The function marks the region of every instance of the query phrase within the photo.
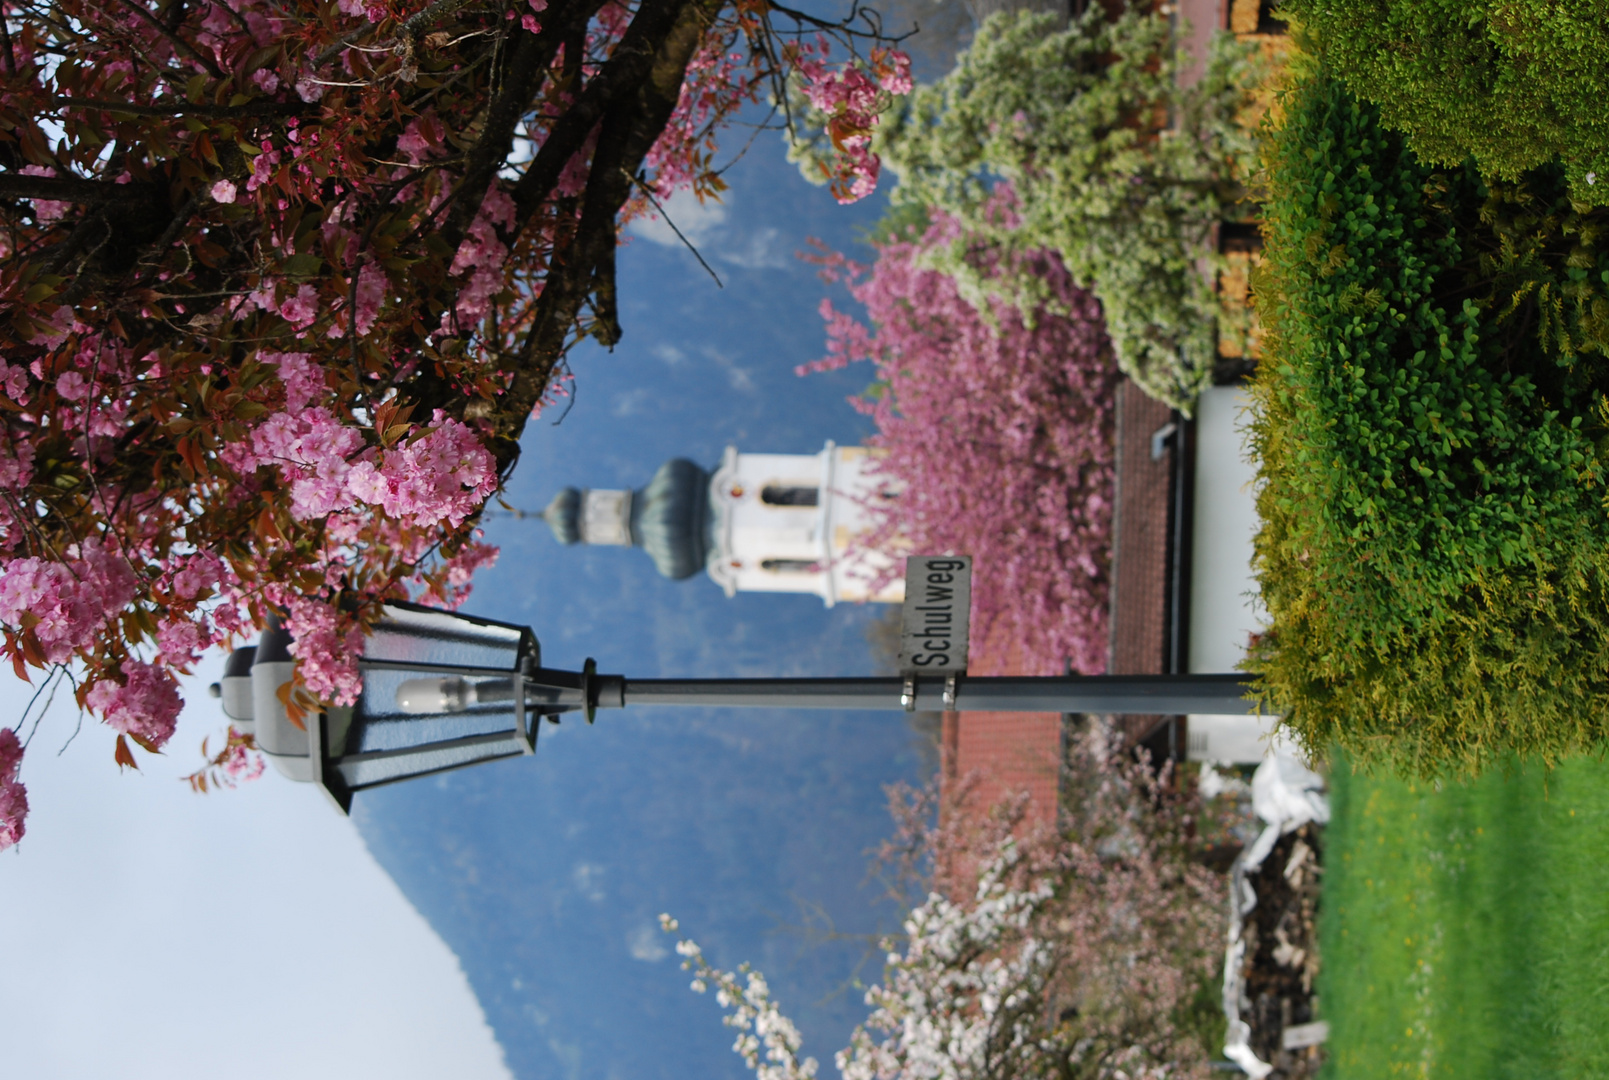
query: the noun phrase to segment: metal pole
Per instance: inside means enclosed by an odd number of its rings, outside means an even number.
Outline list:
[[[558,705],[579,705],[584,692],[595,708],[658,705],[691,705],[741,707],[866,709],[944,709],[945,676],[917,676],[914,681],[915,701],[910,707],[901,702],[908,681],[902,677],[773,679],[629,679],[622,676],[592,675],[588,689],[531,687],[530,699]],[[952,711],[1050,712],[1098,714],[1248,714],[1253,706],[1246,698],[1251,682],[1249,675],[1092,676],[1088,677],[958,677]]]

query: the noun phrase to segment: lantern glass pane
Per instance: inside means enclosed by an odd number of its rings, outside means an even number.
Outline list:
[[[471,704],[460,711],[422,714],[405,712],[397,705],[397,692],[405,681],[434,677],[415,672],[370,668],[364,672],[363,689],[343,745],[334,753],[354,753],[415,747],[469,736],[505,732],[511,736],[517,725],[512,699]],[[508,680],[473,677],[465,680],[472,685],[495,685],[507,695]]]
[[[440,610],[400,604],[386,604],[384,618],[365,641],[364,656],[367,660],[493,668],[516,670],[520,664],[522,643],[528,640],[529,632],[525,627],[473,618]]]
[[[522,752],[520,745],[512,740],[495,740],[445,746],[431,746],[410,752],[372,756],[346,757],[335,765],[348,790],[355,792],[366,788],[505,757],[517,756]]]

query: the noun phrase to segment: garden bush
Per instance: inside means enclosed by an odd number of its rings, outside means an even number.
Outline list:
[[[926,251],[924,265],[952,274],[966,299],[988,315],[989,299],[1002,299],[1029,312],[1055,301],[1052,291],[1030,271],[980,274],[967,245],[981,243],[1010,257],[1043,250],[1054,251],[1079,285],[1097,294],[1118,363],[1149,394],[1188,412],[1211,371],[1218,302],[1201,267],[1211,229],[1239,201],[1254,143],[1239,118],[1248,104],[1258,69],[1249,50],[1220,34],[1201,80],[1185,91],[1177,84],[1173,31],[1166,15],[1129,8],[1113,19],[1095,4],[1062,27],[1054,14],[1023,12],[991,16],[948,77],[917,89],[878,128],[872,142],[899,177],[893,203],[941,211],[965,224],[955,243]],[[1177,131],[1158,132],[1170,116],[1177,119]]]
[[[1410,147],[1424,162],[1453,167],[1472,155],[1487,177],[1512,181],[1529,169],[1551,162],[1563,162],[1573,196],[1586,202],[1609,205],[1609,33],[1602,3],[1597,0],[1285,0],[1281,12],[1293,15],[1310,34],[1311,44],[1356,94],[1379,105],[1385,126],[1406,133]]]
[[[1473,773],[1508,751],[1547,762],[1603,745],[1609,708],[1609,517],[1603,507],[1608,257],[1604,213],[1570,200],[1567,172],[1557,165],[1527,172],[1511,183],[1484,182],[1472,161],[1441,169],[1422,163],[1334,73],[1309,58],[1283,101],[1284,122],[1267,141],[1266,265],[1255,285],[1266,351],[1256,382],[1252,435],[1261,470],[1256,566],[1272,626],[1251,654],[1269,702],[1313,751],[1338,742],[1365,763],[1386,760],[1418,774]]]

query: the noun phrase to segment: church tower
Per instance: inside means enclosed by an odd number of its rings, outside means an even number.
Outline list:
[[[856,544],[877,522],[877,505],[898,496],[897,487],[870,470],[876,452],[862,447],[840,447],[830,441],[815,455],[745,454],[729,446],[713,473],[681,457],[665,463],[642,490],[563,489],[542,513],[559,542],[642,547],[665,577],[680,580],[703,570],[730,596],[739,591],[814,593],[829,607],[839,601],[901,602],[905,588],[897,561],[886,553],[866,551]]]

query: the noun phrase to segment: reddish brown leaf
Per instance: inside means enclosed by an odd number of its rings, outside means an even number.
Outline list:
[[[276,695],[285,708],[287,716],[291,723],[299,729],[306,731],[305,719],[305,711],[294,699],[294,688],[293,683],[287,681],[279,686],[276,690]]]
[[[133,732],[128,732],[128,737],[137,743],[140,747],[153,754],[161,754],[162,752],[160,748],[144,736]]]

